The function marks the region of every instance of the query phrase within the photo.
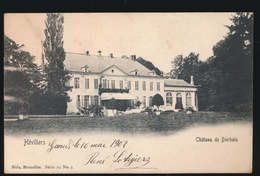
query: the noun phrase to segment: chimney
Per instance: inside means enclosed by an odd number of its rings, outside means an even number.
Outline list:
[[[191,79],[190,84],[193,85],[194,85],[193,75],[191,75]]]
[[[110,53],[110,57],[113,58],[113,53]]]
[[[136,55],[131,55],[131,59],[134,61],[136,61]]]
[[[100,57],[102,52],[101,50],[100,50],[98,51],[99,55]]]
[[[86,51],[85,54],[88,55],[89,55],[89,51]]]

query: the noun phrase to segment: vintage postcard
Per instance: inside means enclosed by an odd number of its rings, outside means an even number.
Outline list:
[[[252,173],[253,133],[253,28],[254,14],[250,12],[220,13],[8,13],[4,15],[4,173],[152,173]]]

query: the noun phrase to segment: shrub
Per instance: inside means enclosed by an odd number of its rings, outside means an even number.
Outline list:
[[[64,115],[66,114],[67,106],[67,101],[68,97],[63,95],[58,95],[53,93],[49,91],[46,92],[42,94],[40,94],[34,93],[30,100],[30,102],[34,102],[30,104],[29,113],[30,114],[36,114],[41,115],[39,114],[50,115]]]
[[[183,107],[182,102],[177,101],[175,105],[175,109],[178,109],[183,110]]]
[[[109,100],[107,104],[107,109],[116,109],[117,105],[117,100],[113,98]]]
[[[122,100],[118,100],[117,103],[117,107],[115,108],[119,111],[126,111],[127,107],[126,101]]]
[[[153,96],[152,101],[152,105],[158,106],[157,107],[159,110],[159,106],[164,105],[164,101],[162,96],[159,94],[157,94]]]
[[[94,113],[96,116],[101,116],[101,114],[103,107],[99,105],[94,105],[90,106],[89,110],[90,108],[90,112]]]
[[[125,111],[127,109],[127,105],[125,100],[117,100],[113,98],[114,99],[109,100],[107,106],[108,109],[115,109],[119,111]]]
[[[148,107],[147,107],[141,112],[145,113],[143,112],[148,112],[148,114],[152,114],[153,112],[153,110]]]
[[[185,109],[187,113],[187,111],[195,112],[193,111],[195,110],[191,107],[188,107]]]
[[[135,106],[139,108],[141,104],[142,103],[138,100],[135,104]]]
[[[7,115],[13,115],[18,114],[18,112],[21,107],[21,103],[17,102],[5,101],[4,104],[4,114]]]

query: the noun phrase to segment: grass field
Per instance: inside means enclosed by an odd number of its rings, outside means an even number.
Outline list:
[[[67,133],[78,132],[108,132],[131,133],[129,134],[138,133],[148,133],[171,134],[178,131],[192,126],[217,124],[239,122],[252,122],[252,114],[248,113],[239,113],[217,112],[196,112],[190,115],[188,115],[183,112],[173,113],[175,112],[167,114],[162,114],[158,116],[154,115],[136,114],[125,115],[112,117],[84,117],[80,116],[76,117],[52,118],[31,118],[28,120],[4,121],[4,130],[5,134],[14,134],[18,135],[31,134]]]

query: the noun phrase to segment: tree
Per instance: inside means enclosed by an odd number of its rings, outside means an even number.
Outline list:
[[[196,84],[200,86],[198,90],[198,97],[200,108],[201,109],[220,111],[252,111],[253,87],[253,13],[238,13],[233,16],[231,20],[234,23],[228,27],[229,31],[225,38],[217,43],[213,48],[213,56],[208,58],[205,62],[198,61],[198,55],[192,53],[187,57],[183,58],[182,55],[176,57],[172,63],[173,67],[172,73],[173,77],[183,79],[188,82],[189,82],[190,75],[194,75]]]
[[[44,31],[45,35],[45,39],[43,44],[44,48],[44,53],[47,63],[45,66],[46,80],[47,84],[46,91],[46,95],[51,96],[53,104],[49,106],[49,110],[54,114],[66,114],[67,104],[69,100],[67,93],[67,91],[71,89],[65,84],[69,79],[69,73],[64,67],[65,54],[63,46],[63,28],[64,18],[62,14],[58,13],[48,13],[47,18],[45,22],[46,29]]]
[[[137,102],[136,100],[135,106],[139,108],[141,104],[142,103],[138,100]]]
[[[253,91],[253,13],[238,13],[231,19],[233,23],[231,26],[228,26],[229,32],[225,39],[220,41],[213,47],[214,59],[212,66],[218,69],[218,73],[214,75],[219,85],[216,90],[216,94],[220,94],[217,103],[220,109],[232,111],[237,110],[249,110],[249,112],[252,107]]]
[[[183,110],[183,107],[182,102],[178,101],[177,101],[175,105],[175,109],[178,109]]]
[[[139,57],[135,60],[137,61],[144,66],[150,70],[154,70],[157,75],[161,76],[162,75],[162,71],[158,69],[158,68],[154,66],[154,64],[149,61],[146,60],[141,57]]]
[[[172,65],[173,70],[172,68],[171,73],[171,77],[177,79],[178,79],[178,77],[182,74],[183,68],[184,70],[183,65],[184,61],[182,60],[184,60],[183,55],[178,55],[178,57],[177,55],[171,63]]]
[[[184,59],[182,55],[178,55],[177,58],[176,56],[172,62],[171,61],[173,69],[171,70],[172,78],[178,79],[182,79],[188,82],[190,82],[190,78],[192,74],[196,80],[198,78],[200,77],[199,68],[202,63],[203,62],[199,60],[199,54],[196,54],[192,52],[186,57]]]
[[[5,97],[10,97],[6,99],[4,107],[5,111],[5,114],[28,114],[29,108],[34,102],[30,102],[30,97],[32,96],[33,92],[39,89],[40,81],[41,77],[38,66],[33,63],[34,59],[34,56],[31,56],[29,52],[23,51],[22,49],[24,45],[20,45],[5,35],[4,36],[4,65],[5,69],[4,74],[4,91]]]
[[[164,101],[162,96],[159,94],[157,94],[153,96],[152,101],[152,105],[158,106],[157,107],[159,111],[159,106],[164,105]]]

